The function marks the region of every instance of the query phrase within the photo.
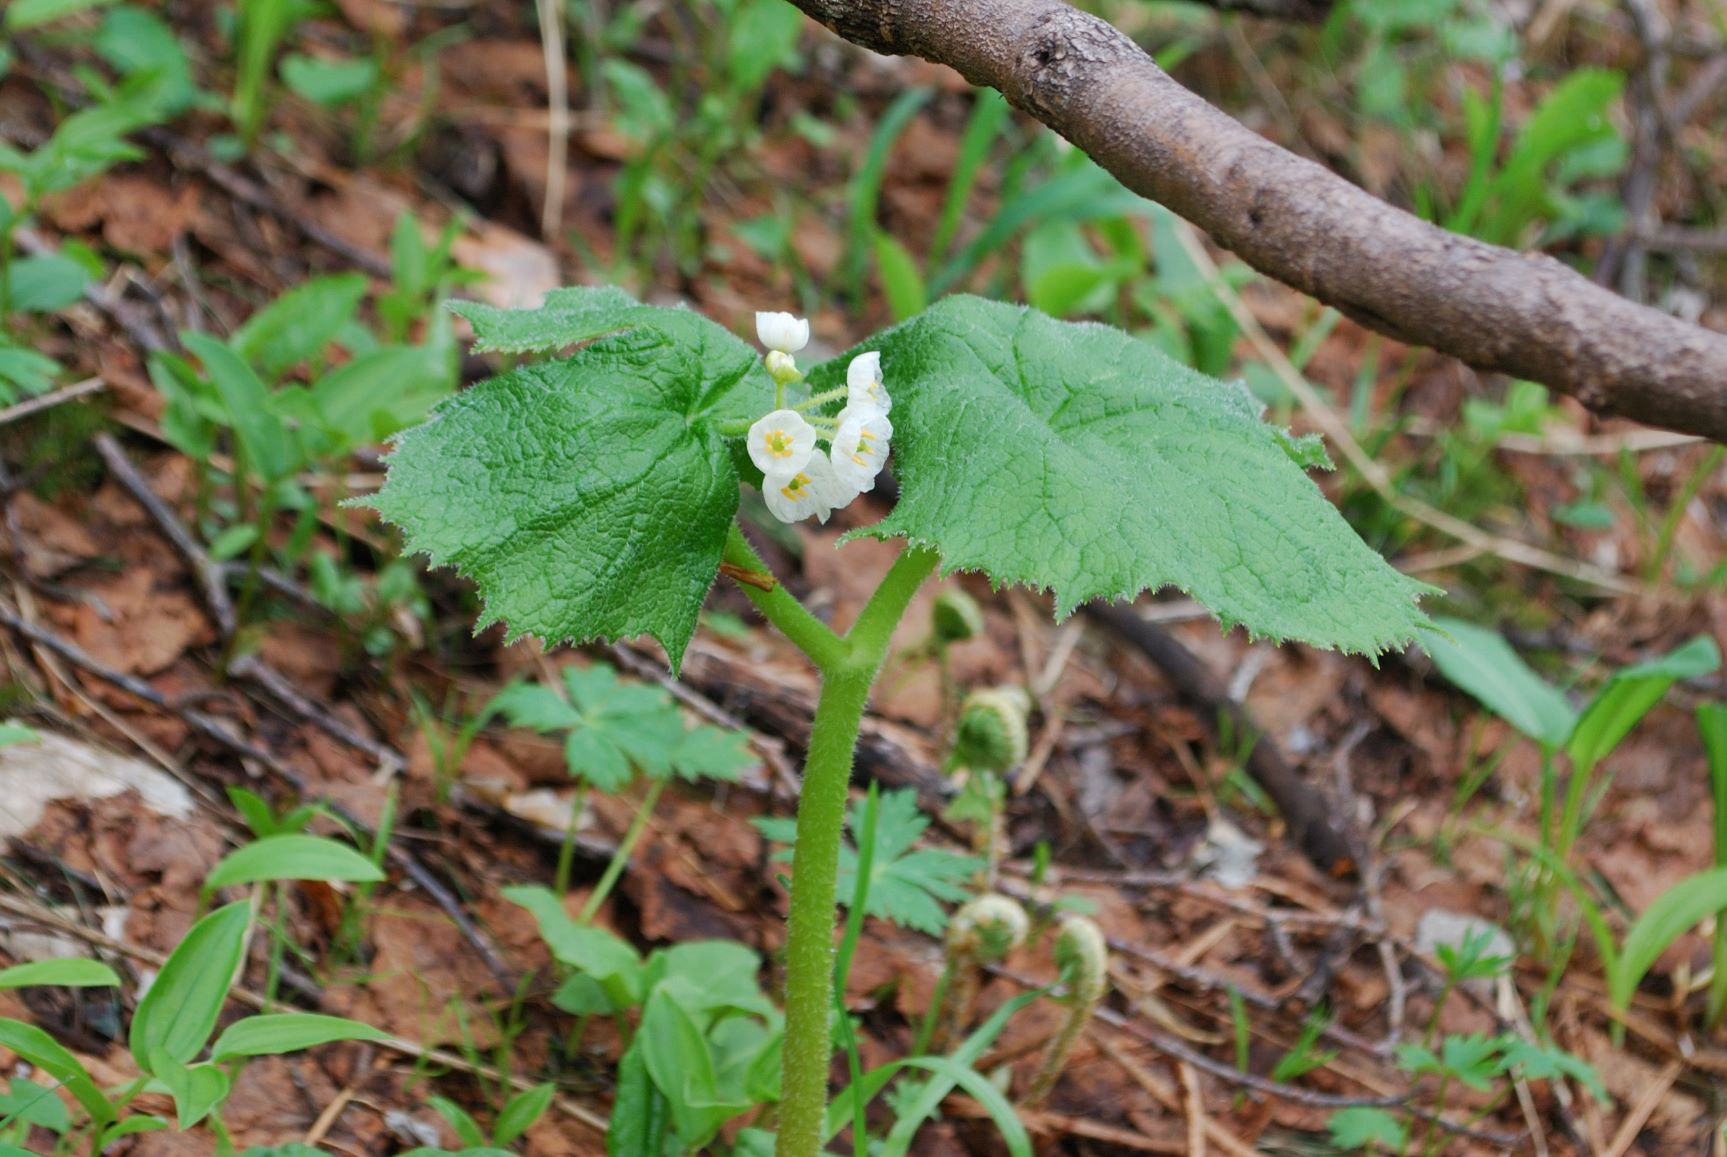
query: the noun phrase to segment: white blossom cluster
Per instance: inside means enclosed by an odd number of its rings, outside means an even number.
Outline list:
[[[833,418],[807,418],[797,408],[777,408],[754,423],[747,434],[750,458],[764,474],[763,493],[769,510],[782,521],[795,522],[814,515],[824,524],[833,510],[845,507],[859,494],[871,490],[887,458],[893,430],[888,414],[892,403],[883,381],[879,352],[866,352],[855,357],[848,366],[845,407]],[[786,313],[757,312],[757,336],[766,349],[765,364],[777,383],[782,386],[801,377],[792,356],[809,342],[809,322]],[[817,444],[826,439],[829,449],[823,454]],[[801,408],[817,404],[816,398]]]

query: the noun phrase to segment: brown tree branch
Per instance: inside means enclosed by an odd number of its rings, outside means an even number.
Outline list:
[[[1544,256],[1517,253],[1442,230],[1401,211],[1259,136],[1175,82],[1117,28],[1055,0],[793,0],[800,8],[844,38],[881,53],[913,55],[953,67],[974,84],[989,86],[1081,148],[1128,187],[1175,210],[1260,271],[1310,294],[1373,329],[1405,342],[1432,347],[1476,367],[1534,380],[1575,397],[1591,410],[1727,441],[1727,338],[1626,300]]]

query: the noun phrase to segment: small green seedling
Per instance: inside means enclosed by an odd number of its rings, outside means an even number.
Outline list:
[[[648,793],[637,809],[635,819],[587,903],[582,920],[593,918],[615,885],[644,832],[663,791],[673,780],[734,782],[753,761],[742,733],[704,724],[687,728],[676,704],[664,689],[620,681],[611,666],[599,662],[588,668],[568,667],[563,671],[564,695],[536,683],[519,682],[498,693],[484,713],[502,715],[513,725],[545,733],[563,733],[567,768],[580,787],[568,818],[556,868],[556,890],[568,891],[577,831],[588,789],[616,795],[641,776],[651,781]]]
[[[137,1005],[127,1044],[142,1077],[113,1092],[97,1085],[81,1062],[40,1029],[13,1019],[0,1018],[0,1043],[72,1095],[79,1111],[74,1117],[43,1087],[14,1081],[8,1096],[0,1097],[0,1142],[20,1118],[49,1129],[68,1147],[100,1152],[124,1136],[167,1128],[168,1122],[152,1115],[128,1112],[132,1102],[144,1091],[164,1093],[173,1100],[179,1129],[186,1129],[209,1117],[222,1143],[232,1149],[219,1115],[240,1068],[251,1058],[295,1052],[343,1040],[384,1040],[388,1035],[362,1023],[338,1017],[303,1013],[264,1013],[233,1022],[211,1041],[222,1008],[243,964],[253,917],[252,904],[242,901],[215,910],[196,923],[166,961]],[[121,980],[108,966],[92,960],[55,960],[23,965],[0,972],[0,988],[29,985],[118,986]],[[38,1088],[59,1108],[48,1107]]]
[[[1586,819],[1608,786],[1596,780],[1598,767],[1678,680],[1710,674],[1720,666],[1720,651],[1711,639],[1701,636],[1658,659],[1613,672],[1581,711],[1574,709],[1566,695],[1533,672],[1497,633],[1460,620],[1441,619],[1423,645],[1442,674],[1539,746],[1542,758],[1539,842],[1546,855],[1535,870],[1523,923],[1533,935],[1537,951],[1552,961],[1568,938],[1559,902],[1567,887],[1551,865],[1568,867]],[[1561,758],[1570,769],[1561,793]]]
[[[836,891],[850,774],[862,713],[899,621],[920,584],[936,570],[970,570],[1052,591],[1058,616],[1093,598],[1122,598],[1171,583],[1185,588],[1226,622],[1265,635],[1374,654],[1407,641],[1426,621],[1415,602],[1428,588],[1397,573],[1355,536],[1304,472],[1327,461],[1317,442],[1266,426],[1246,392],[1195,373],[1124,333],[969,297],[951,297],[805,375],[793,356],[809,341],[809,323],[781,314],[757,315],[765,358],[722,327],[686,310],[643,306],[616,289],[561,289],[531,312],[459,304],[485,350],[575,353],[510,370],[443,403],[428,423],[397,438],[384,490],[364,501],[405,530],[408,547],[470,574],[486,599],[483,621],[552,640],[654,635],[677,670],[721,564],[760,611],[807,655],[823,676],[797,822],[787,949],[785,1083],[775,1150],[783,1157],[814,1157],[823,1143],[832,1005]],[[842,635],[813,615],[771,573],[735,524],[741,482],[756,487],[777,519],[826,518],[872,487],[891,449],[901,490],[893,511],[852,533],[907,543],[850,631]]]

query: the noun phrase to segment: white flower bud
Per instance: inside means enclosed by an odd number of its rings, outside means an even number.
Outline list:
[[[796,353],[807,345],[810,337],[809,321],[785,312],[757,312],[755,316],[759,341],[766,349],[786,354]]]

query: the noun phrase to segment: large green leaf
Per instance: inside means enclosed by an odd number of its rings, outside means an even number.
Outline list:
[[[1054,589],[1059,615],[1093,598],[1130,598],[1144,590],[1173,585],[1190,593],[1223,621],[1258,634],[1373,654],[1408,640],[1425,621],[1415,599],[1430,588],[1397,573],[1355,535],[1298,464],[1314,460],[1316,448],[1261,422],[1258,405],[1245,390],[1203,376],[1124,333],[1100,325],[1063,323],[1031,310],[970,297],[952,297],[874,340],[894,403],[894,467],[902,487],[898,505],[886,519],[861,533],[934,545],[946,571],[978,569],[997,581]],[[843,381],[847,357],[812,372],[812,391]]]
[[[606,930],[580,924],[569,916],[558,896],[546,888],[537,886],[513,886],[502,889],[504,898],[527,909],[535,918],[542,937],[553,956],[561,963],[577,970],[600,985],[615,1007],[631,1007],[640,1002],[643,981],[641,956],[628,943]]]
[[[744,417],[771,407],[772,384],[754,351],[724,329],[689,312],[618,304],[618,291],[564,291],[547,310],[520,316],[466,309],[482,339],[502,348],[541,348],[575,342],[629,324],[653,324],[596,341],[564,360],[509,371],[441,404],[427,423],[400,436],[390,458],[387,485],[368,502],[405,531],[408,547],[474,577],[486,600],[480,626],[507,621],[511,639],[530,634],[554,641],[652,634],[678,666],[719,563],[725,536],[738,502],[738,479],[729,447],[712,420]],[[598,301],[593,310],[574,309],[572,302]]]

